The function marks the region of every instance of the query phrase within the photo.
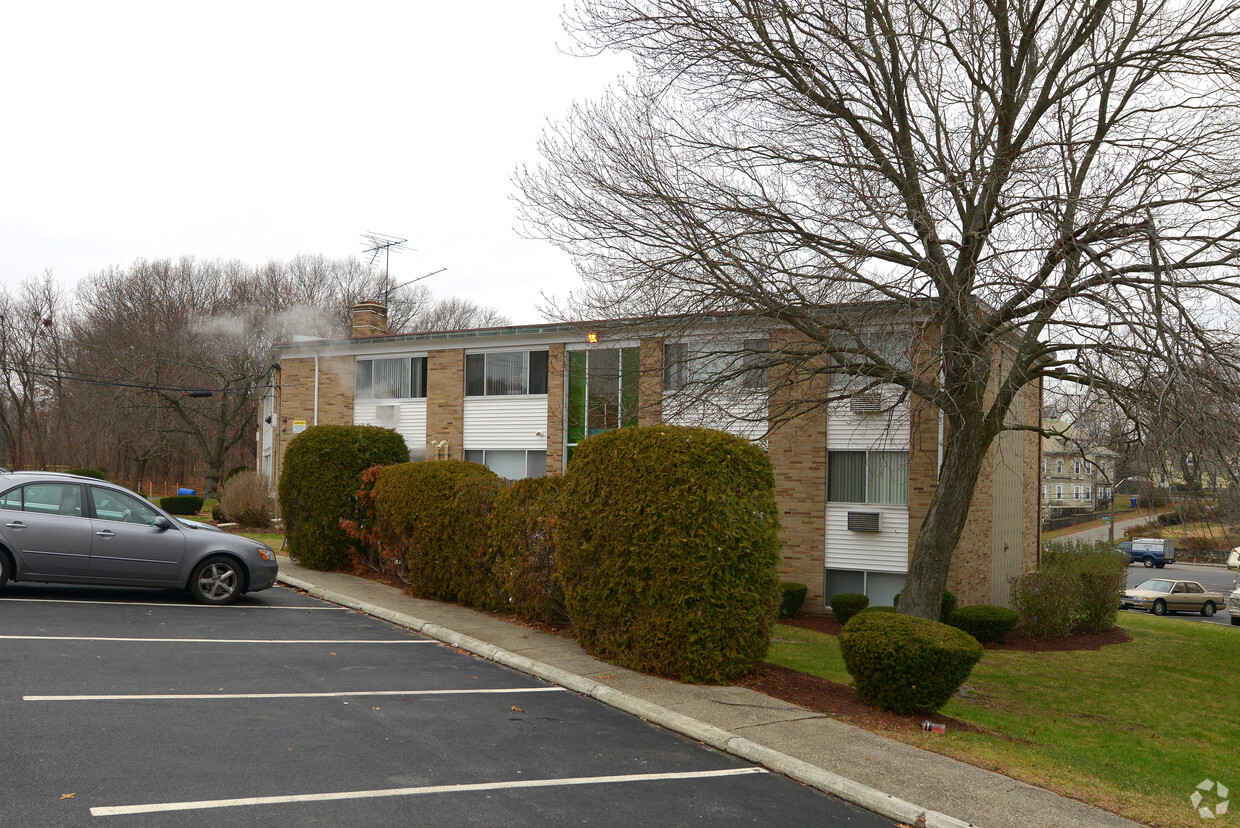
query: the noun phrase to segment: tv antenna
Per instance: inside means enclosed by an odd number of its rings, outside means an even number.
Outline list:
[[[373,266],[381,253],[385,259],[384,274],[384,284],[387,285],[389,278],[390,253],[394,250],[398,253],[408,249],[407,244],[407,239],[371,232],[361,234],[368,246],[364,247],[364,252],[370,254],[369,264]]]

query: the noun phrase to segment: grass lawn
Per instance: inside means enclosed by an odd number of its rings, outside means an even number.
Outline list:
[[[955,697],[941,712],[981,728],[980,734],[958,731],[938,735],[912,731],[887,735],[1085,801],[1135,820],[1161,826],[1201,825],[1202,821],[1188,802],[1198,783],[1209,778],[1240,792],[1240,633],[1227,627],[1122,612],[1118,621],[1134,639],[1131,643],[1106,646],[1097,651],[1035,653],[988,650],[965,684],[974,691],[969,698]],[[851,684],[834,637],[780,624],[767,660],[839,683]],[[1210,825],[1240,825],[1240,807]]]
[[[285,538],[284,534],[280,532],[246,531],[242,531],[233,533],[267,544],[278,553],[282,551]]]

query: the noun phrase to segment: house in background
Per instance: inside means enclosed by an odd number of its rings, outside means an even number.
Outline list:
[[[798,387],[769,376],[765,355],[793,335],[776,327],[739,326],[736,317],[695,317],[674,336],[650,323],[547,324],[388,336],[383,306],[364,302],[354,308],[352,337],[340,340],[300,340],[275,346],[273,378],[260,406],[259,467],[275,486],[285,445],[299,433],[316,424],[368,424],[393,428],[404,436],[413,460],[458,459],[480,463],[509,479],[563,473],[576,445],[590,435],[610,428],[664,423],[722,428],[764,446],[772,460],[782,527],[782,579],[808,584],[807,611],[824,611],[833,595],[845,592],[866,593],[873,605],[889,605],[904,585],[912,548],[936,485],[943,433],[938,412],[914,404],[890,388],[871,389],[827,406],[798,408]],[[1040,440],[1033,431],[1008,431],[997,440],[977,485],[971,511],[949,575],[948,587],[962,603],[1010,604],[1009,580],[1036,565],[1039,536],[1038,476]],[[925,337],[885,336],[886,344],[912,358]],[[1038,417],[1040,386],[1028,388],[1015,415]]]
[[[1042,438],[1041,495],[1045,519],[1093,511],[1106,505],[1112,496],[1120,456],[1109,448],[1092,446],[1077,429],[1059,420],[1047,419],[1044,423],[1045,429],[1059,434]]]

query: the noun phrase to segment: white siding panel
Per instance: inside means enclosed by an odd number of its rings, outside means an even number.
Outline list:
[[[709,428],[727,432],[753,442],[761,440],[765,435],[768,425],[768,411],[764,395],[750,394],[741,394],[732,399],[722,399],[706,403],[694,400],[689,394],[679,398],[676,392],[664,392],[663,403],[663,421],[669,425]]]
[[[908,400],[896,404],[891,410],[874,413],[859,414],[851,412],[849,400],[833,403],[828,409],[827,430],[827,443],[830,450],[860,450],[865,449],[888,450],[907,450],[910,446],[910,436],[911,420]],[[885,389],[883,393],[885,402],[894,399],[897,392]]]
[[[844,569],[899,573],[906,573],[908,564],[908,510],[906,506],[830,503],[826,507],[825,567],[829,569]],[[847,515],[848,511],[880,512],[880,531],[876,533],[851,531],[847,530]]]
[[[378,425],[377,405],[399,405],[396,429],[402,436],[413,455],[417,456],[426,448],[426,399],[384,401],[383,403],[354,401],[354,425]]]
[[[463,446],[465,450],[479,449],[510,449],[547,450],[548,410],[547,396],[506,396],[467,398],[464,402]]]

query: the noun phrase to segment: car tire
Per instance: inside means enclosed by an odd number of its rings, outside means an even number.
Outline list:
[[[11,574],[11,564],[7,553],[0,550],[0,588],[3,588],[9,579]]]
[[[1151,608],[1151,612],[1155,615],[1162,616],[1167,614],[1167,607],[1165,601],[1161,600],[1155,601]]]
[[[223,556],[213,556],[203,560],[195,567],[189,581],[188,589],[193,598],[200,603],[212,605],[226,605],[232,603],[241,594],[244,576],[240,566],[234,559]]]
[[[1200,614],[1205,617],[1210,617],[1214,615],[1216,611],[1216,605],[1211,601],[1206,601],[1203,605],[1200,611]]]
[[[1154,565],[1154,561],[1152,557],[1145,557],[1143,560],[1143,565],[1147,568],[1152,568]]]
[[[1155,567],[1159,569],[1163,569],[1166,564],[1162,562],[1157,562],[1159,563],[1155,563]]]

